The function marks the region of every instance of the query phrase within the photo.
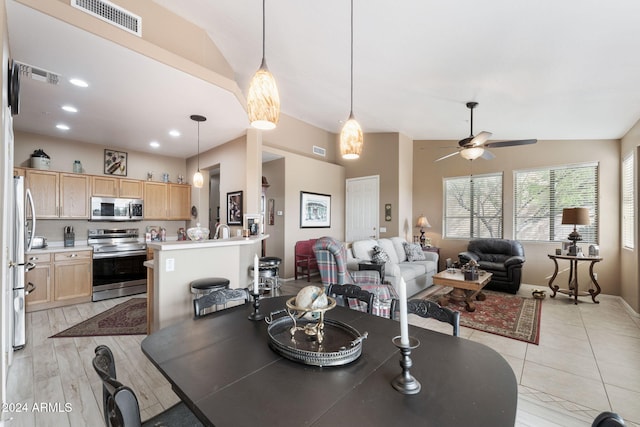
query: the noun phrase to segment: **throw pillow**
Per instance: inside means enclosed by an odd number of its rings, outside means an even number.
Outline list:
[[[417,244],[409,243],[406,242],[403,244],[408,261],[412,261],[425,260],[426,258],[419,243]]]
[[[389,261],[389,256],[381,247],[377,245],[373,247],[372,252],[372,261],[376,263],[385,263]]]

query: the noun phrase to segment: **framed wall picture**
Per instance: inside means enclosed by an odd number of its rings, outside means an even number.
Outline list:
[[[268,202],[268,224],[270,225],[274,225],[274,221],[275,211],[274,213],[275,207],[275,200],[273,199],[269,199]]]
[[[329,228],[331,225],[331,196],[329,195],[308,192],[300,191],[300,228]]]
[[[127,176],[127,153],[108,149],[104,149],[104,174],[111,175],[123,176]]]
[[[242,225],[243,217],[243,213],[242,209],[243,205],[243,191],[236,191],[227,193],[227,225]]]
[[[263,234],[263,223],[262,218],[264,217],[260,214],[244,214],[244,221],[243,228],[249,231],[249,235],[253,236]]]

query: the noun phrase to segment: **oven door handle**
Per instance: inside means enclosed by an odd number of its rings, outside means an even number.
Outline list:
[[[98,259],[113,258],[133,256],[146,255],[146,250],[140,250],[138,251],[115,252],[97,252],[99,253],[94,252],[93,259]]]

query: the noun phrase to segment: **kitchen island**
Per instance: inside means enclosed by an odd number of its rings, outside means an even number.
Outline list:
[[[148,315],[149,333],[165,327],[193,317],[193,296],[190,290],[190,281],[208,277],[224,277],[230,281],[229,288],[244,288],[250,284],[249,268],[253,266],[254,256],[261,253],[262,242],[269,235],[261,235],[248,238],[238,237],[215,240],[193,241],[149,242],[146,246],[153,251],[153,260],[145,263],[149,270],[148,293]]]

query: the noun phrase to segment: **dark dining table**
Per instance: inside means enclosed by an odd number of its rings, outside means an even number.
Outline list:
[[[174,390],[204,424],[210,426],[390,426],[395,425],[444,426],[514,426],[517,404],[517,383],[511,367],[500,354],[483,344],[410,325],[409,334],[421,342],[411,353],[412,366],[409,372],[422,384],[421,392],[411,395],[403,394],[393,389],[391,382],[401,371],[399,349],[391,342],[401,329],[396,321],[340,307],[327,311],[326,318],[347,324],[361,333],[367,332],[359,358],[345,365],[318,367],[284,358],[269,346],[268,325],[263,321],[247,320],[253,309],[251,303],[217,312],[201,318],[181,322],[154,332],[141,342],[143,352],[170,382]],[[284,308],[288,296],[260,299],[260,312],[268,314]]]

